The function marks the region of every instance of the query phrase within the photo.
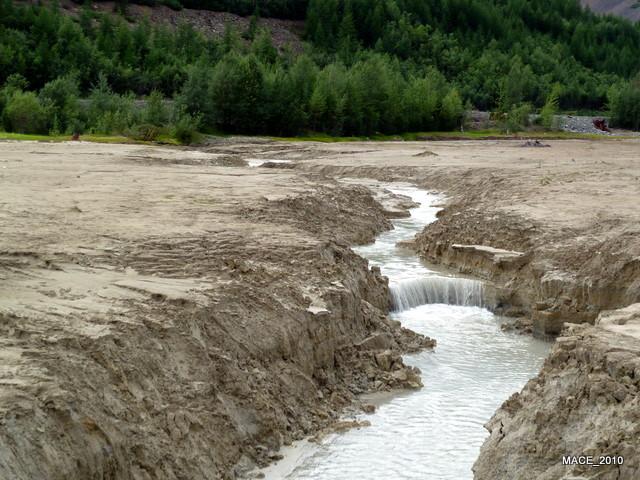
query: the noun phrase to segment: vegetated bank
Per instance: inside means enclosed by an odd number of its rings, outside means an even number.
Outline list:
[[[0,103],[5,130],[34,133],[86,131],[92,133],[130,133],[145,139],[168,133],[189,143],[197,130],[292,135],[311,130],[337,135],[364,135],[458,129],[469,107],[499,111],[508,131],[517,128],[532,110],[541,110],[543,122],[548,124],[556,109],[614,109],[613,118],[622,126],[637,126],[639,84],[629,81],[637,74],[640,39],[639,27],[620,19],[596,16],[572,0],[497,3],[490,1],[423,2],[289,1],[262,3],[244,32],[230,28],[220,37],[207,37],[186,23],[174,30],[145,22],[127,23],[125,1],[116,15],[95,12],[87,5],[76,17],[63,14],[54,7],[19,5],[4,0],[0,5],[4,51],[0,81],[4,85]],[[259,14],[299,18],[304,9],[306,52],[275,47],[268,32],[260,28]],[[148,96],[156,107],[160,98],[174,98],[170,109],[141,112],[134,108],[134,97]],[[224,9],[247,15],[245,2],[192,2],[183,6]],[[78,106],[77,96],[92,98],[93,111]]]

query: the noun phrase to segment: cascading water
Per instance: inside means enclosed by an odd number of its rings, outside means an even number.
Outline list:
[[[437,276],[408,280],[392,285],[390,289],[392,298],[394,312],[399,312],[427,304],[445,304],[463,306],[484,306],[484,283],[479,281],[461,278],[453,278]]]
[[[289,451],[290,459],[265,471],[266,479],[311,480],[346,480],[361,479],[384,480],[464,480],[473,478],[471,468],[486,434],[483,426],[502,403],[537,373],[549,348],[548,344],[530,337],[502,332],[499,319],[483,307],[483,282],[459,278],[445,277],[426,268],[412,252],[395,246],[398,241],[410,239],[427,224],[435,220],[441,198],[410,186],[392,185],[389,189],[395,193],[409,196],[421,205],[411,211],[411,217],[394,221],[394,229],[380,235],[374,244],[356,248],[357,252],[379,267],[389,279],[393,302],[392,317],[402,322],[403,326],[436,339],[438,343],[436,350],[405,356],[405,363],[421,368],[424,387],[418,391],[398,394],[379,406],[374,415],[364,416],[372,426],[332,436],[307,450]]]

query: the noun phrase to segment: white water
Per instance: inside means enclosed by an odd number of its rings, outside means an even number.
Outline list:
[[[252,168],[254,168],[259,167],[266,163],[283,163],[281,164],[291,163],[291,160],[275,159],[247,159],[247,165]]]
[[[475,306],[482,307],[484,303],[484,286],[481,281],[459,278],[453,278],[437,276],[425,276],[427,277],[403,281],[391,286],[391,292],[394,312],[400,312],[427,304],[445,304],[463,306]]]
[[[410,252],[395,247],[397,241],[410,239],[428,223],[435,221],[439,197],[412,187],[398,186],[391,191],[411,197],[421,205],[412,211],[411,218],[394,221],[395,229],[380,235],[374,244],[358,248],[357,252],[370,260],[370,264],[380,266],[383,274],[389,276],[395,311],[392,315],[408,328],[435,338],[439,343],[435,351],[405,356],[405,362],[421,369],[424,388],[415,392],[399,394],[378,408],[375,414],[366,416],[373,426],[333,436],[306,455],[300,456],[292,470],[283,478],[294,480],[352,480],[359,479],[464,480],[473,478],[471,467],[487,434],[483,426],[502,402],[525,384],[528,379],[536,375],[548,350],[548,344],[530,337],[504,333],[499,328],[500,320],[482,306],[483,286],[477,281],[444,277],[428,269]]]

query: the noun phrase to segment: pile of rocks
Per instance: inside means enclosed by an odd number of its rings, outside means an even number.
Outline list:
[[[576,133],[598,134],[603,135],[611,135],[611,133],[596,128],[594,124],[594,119],[603,117],[580,116],[568,115],[559,115],[555,117],[556,123],[561,130]],[[604,120],[608,125],[608,118]]]

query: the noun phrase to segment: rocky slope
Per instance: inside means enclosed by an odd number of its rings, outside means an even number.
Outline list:
[[[569,479],[634,480],[640,477],[640,304],[636,304],[625,309],[606,313],[599,317],[597,326],[572,326],[558,339],[540,374],[528,383],[521,393],[516,393],[504,403],[487,425],[490,434],[474,467],[475,479]],[[589,461],[600,466],[581,464]]]
[[[581,0],[582,4],[588,7],[597,13],[617,15],[635,21],[640,21],[640,10],[637,0]]]
[[[246,32],[250,24],[250,18],[226,12],[217,12],[206,10],[198,10],[185,8],[177,11],[163,5],[148,6],[130,2],[127,6],[127,19],[131,22],[141,22],[147,20],[153,24],[162,25],[174,29],[182,25],[188,25],[205,35],[220,39],[228,26],[234,27],[238,33]],[[297,53],[303,50],[302,34],[304,30],[304,22],[300,21],[271,18],[260,18],[257,25],[270,31],[274,45],[281,49],[290,48]],[[117,11],[117,2],[111,1],[102,1],[98,2],[89,2],[90,7],[94,12],[112,13]],[[62,7],[62,11],[75,16],[79,15],[84,3],[71,0],[62,0],[57,3]],[[34,0],[19,0],[25,3],[41,3]]]
[[[386,318],[389,297],[386,280],[349,249],[348,244],[371,241],[376,233],[389,227],[389,214],[364,187],[341,185],[329,180],[315,181],[286,170],[218,166],[230,163],[226,157],[183,150],[114,145],[3,143],[2,160],[0,278],[0,478],[16,480],[40,478],[199,479],[233,478],[272,459],[280,445],[331,426],[359,392],[419,386],[419,377],[402,363],[399,353],[432,345],[428,340],[401,328]]]

